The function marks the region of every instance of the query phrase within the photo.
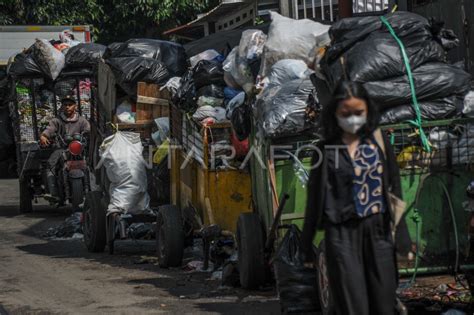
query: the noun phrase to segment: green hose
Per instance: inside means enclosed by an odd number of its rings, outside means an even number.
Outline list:
[[[458,231],[456,223],[456,219],[454,209],[450,195],[446,186],[440,177],[436,176],[440,181],[441,185],[446,197],[450,211],[452,220],[453,222],[453,226],[455,239],[456,253],[455,267],[454,271],[456,275],[458,273],[459,265],[459,255],[460,257],[459,242]]]
[[[393,38],[396,40],[400,48],[405,66],[406,66],[407,74],[409,81],[412,97],[413,107],[415,111],[416,115],[415,120],[409,120],[408,122],[414,125],[418,129],[423,148],[426,152],[431,153],[431,146],[422,126],[422,122],[421,113],[417,97],[416,92],[414,81],[408,56],[406,52],[404,44],[395,32],[390,23],[383,15],[380,18],[382,22],[388,29]]]

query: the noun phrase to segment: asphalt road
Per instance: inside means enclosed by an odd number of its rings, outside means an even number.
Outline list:
[[[122,241],[116,243],[116,253],[112,256],[106,253],[94,254],[88,252],[80,239],[47,239],[43,237],[47,230],[64,222],[68,209],[54,209],[44,205],[36,205],[34,213],[18,215],[18,180],[0,180],[0,314],[159,314],[280,314],[279,300],[273,287],[253,292],[245,291],[237,288],[221,287],[220,282],[212,277],[212,273],[191,271],[180,269],[160,269],[157,264],[154,241]],[[453,282],[452,276],[445,275],[423,279],[418,277],[415,290],[424,290],[420,301],[420,296],[415,300],[405,300],[410,310],[410,314],[439,314],[452,307],[442,302],[443,298],[433,301],[428,300],[436,297],[436,289],[439,285]],[[196,261],[196,252],[187,252],[185,262]],[[465,304],[457,306],[472,315],[473,308]]]
[[[47,229],[64,221],[66,215],[63,209],[53,209],[46,206],[39,206],[34,213],[18,216],[18,185],[16,180],[0,180],[0,314],[138,314],[155,313],[190,314],[279,314],[280,307],[274,289],[252,292],[231,288],[219,287],[219,281],[211,279],[211,273],[203,272],[187,272],[180,269],[168,270],[159,268],[154,257],[154,243],[145,241],[136,243],[131,241],[117,243],[115,255],[88,253],[81,240],[48,240],[42,237]]]

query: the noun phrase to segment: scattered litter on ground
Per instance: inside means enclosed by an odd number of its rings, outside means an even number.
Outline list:
[[[83,239],[81,221],[82,212],[76,212],[72,214],[72,215],[65,219],[65,221],[58,226],[49,228],[43,236],[47,238],[60,239],[60,238],[67,239]]]
[[[157,264],[158,262],[158,257],[152,256],[141,256],[140,258],[135,260],[134,263],[135,264]]]

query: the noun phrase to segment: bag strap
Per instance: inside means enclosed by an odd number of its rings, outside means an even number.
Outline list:
[[[386,158],[386,152],[385,143],[383,137],[382,132],[380,128],[377,128],[374,132],[373,134],[376,142],[382,151],[383,154]]]

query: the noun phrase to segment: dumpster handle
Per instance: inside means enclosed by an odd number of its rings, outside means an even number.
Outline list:
[[[286,192],[282,197],[281,201],[280,202],[274,219],[265,244],[265,252],[269,252],[273,246],[274,243],[276,238],[276,230],[278,226],[279,222],[285,206],[286,202],[290,197]]]

